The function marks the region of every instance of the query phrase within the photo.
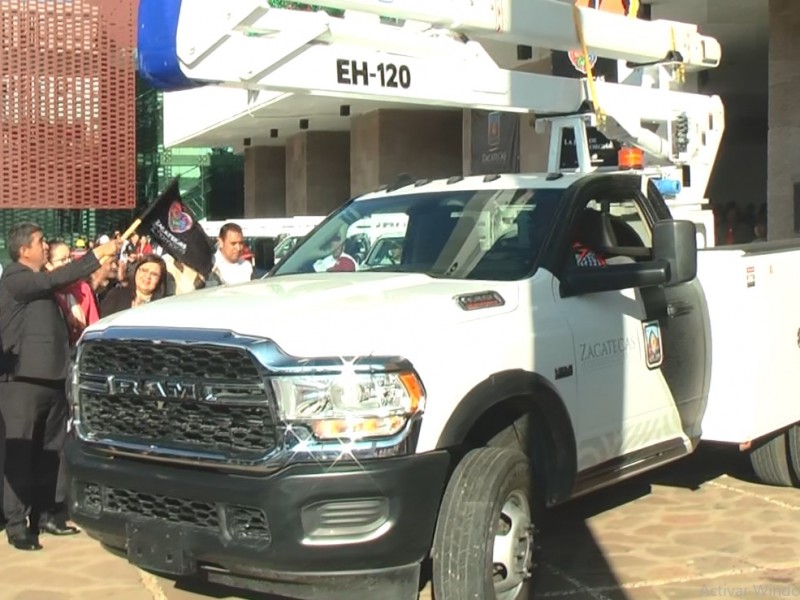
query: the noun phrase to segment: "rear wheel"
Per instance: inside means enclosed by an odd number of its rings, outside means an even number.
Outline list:
[[[468,453],[458,466],[447,487],[442,503],[433,546],[433,587],[436,600],[522,600],[528,598],[528,584],[531,576],[534,526],[532,518],[533,496],[530,466],[526,456],[521,452],[502,448],[479,448]]]
[[[788,438],[789,450],[789,458],[793,472],[794,478],[793,482],[796,487],[800,487],[800,425],[795,425],[786,432],[786,437]]]
[[[797,438],[798,433],[790,434],[796,427],[788,432],[781,432],[775,435],[767,441],[751,451],[750,456],[751,464],[756,475],[761,482],[770,485],[788,487],[796,486],[797,479],[793,465],[794,456],[800,457],[797,453],[800,449],[799,440],[791,440],[790,438]],[[793,456],[789,456],[791,446],[795,448]]]

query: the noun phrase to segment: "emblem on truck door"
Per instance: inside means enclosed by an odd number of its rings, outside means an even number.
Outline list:
[[[572,365],[567,365],[565,366],[557,367],[555,370],[555,379],[557,380],[569,377],[573,375],[574,370]]]
[[[487,308],[501,307],[505,305],[505,301],[499,293],[490,290],[490,291],[479,292],[460,295],[454,298],[457,303],[464,311],[469,311]]]
[[[663,350],[661,341],[660,324],[656,321],[651,321],[643,324],[644,336],[645,356],[648,369],[654,369],[660,367],[663,362]]]

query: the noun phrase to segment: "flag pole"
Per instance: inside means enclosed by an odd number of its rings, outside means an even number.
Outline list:
[[[133,222],[125,231],[121,236],[122,241],[127,241],[136,231],[142,222],[142,218],[136,218]],[[106,263],[111,258],[105,255],[100,261],[101,265]]]
[[[125,230],[121,237],[122,240],[126,240],[135,233],[138,228],[142,222],[142,217],[135,219],[133,223]]]
[[[144,218],[154,207],[158,203],[158,199],[148,206],[140,216],[134,220],[121,236],[122,241],[126,241],[134,234],[141,224]],[[178,185],[178,179],[176,176],[170,183],[167,189]],[[101,260],[101,265],[108,259],[104,257],[104,260]]]

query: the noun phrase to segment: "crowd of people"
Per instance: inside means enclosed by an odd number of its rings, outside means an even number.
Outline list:
[[[242,229],[234,223],[226,223],[220,231],[212,272],[205,277],[162,251],[146,237],[135,235],[125,241],[119,231],[76,249],[58,240],[47,241],[41,226],[27,222],[14,225],[5,240],[12,263],[5,268],[0,278],[0,471],[3,477],[0,524],[4,524],[9,544],[19,550],[41,550],[40,534],[73,535],[80,532],[68,522],[62,452],[68,429],[69,409],[66,396],[67,371],[73,348],[87,326],[106,316],[153,302],[170,295],[186,293],[204,287],[241,283],[253,278],[253,264],[243,257],[245,249]]]
[[[767,241],[767,204],[763,203],[757,211],[754,204],[750,204],[740,209],[735,202],[730,202],[721,210],[715,209],[715,214],[717,226],[716,237],[716,244],[720,246],[725,245],[744,244],[754,242]]]

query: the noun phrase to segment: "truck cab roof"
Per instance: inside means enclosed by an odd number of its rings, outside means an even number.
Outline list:
[[[355,201],[366,200],[389,196],[423,193],[454,191],[517,189],[565,189],[578,180],[587,177],[586,173],[526,173],[524,174],[501,174],[479,175],[464,177],[459,176],[432,180],[424,179],[416,180],[404,185],[395,186],[390,185],[376,191],[358,196]]]

